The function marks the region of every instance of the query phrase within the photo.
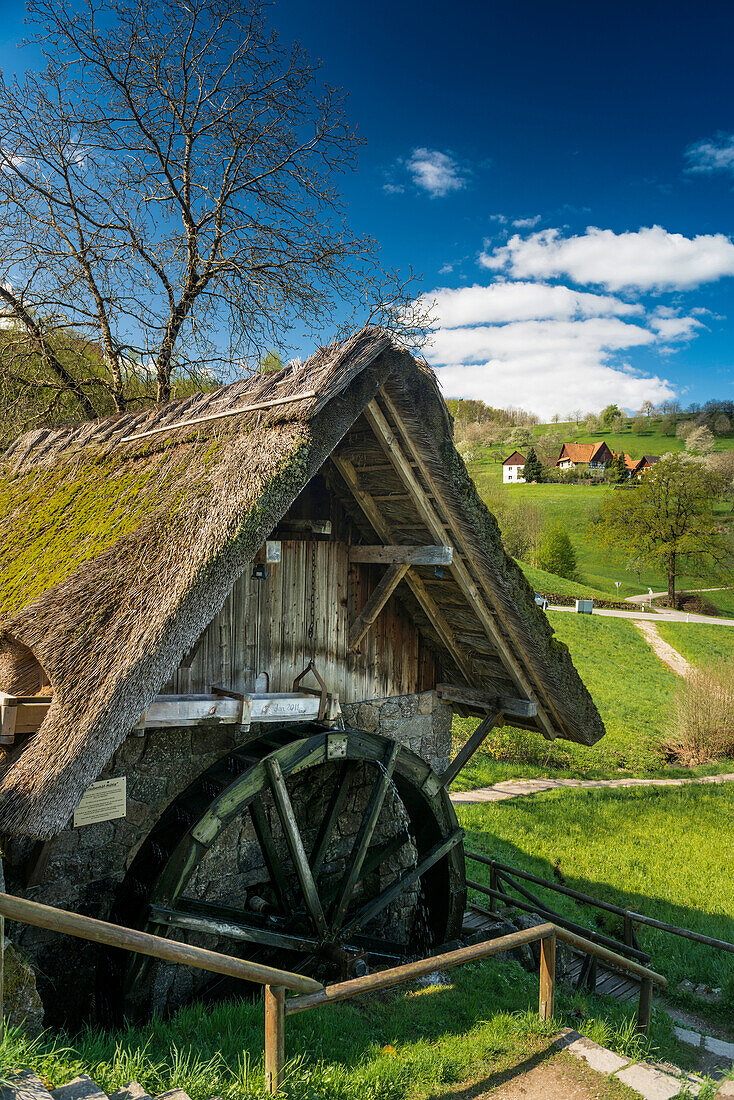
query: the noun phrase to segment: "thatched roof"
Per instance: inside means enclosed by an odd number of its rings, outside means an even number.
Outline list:
[[[591,744],[604,733],[600,718],[565,649],[556,640],[519,569],[502,551],[497,525],[480,500],[452,441],[452,423],[431,371],[394,346],[380,330],[365,328],[343,343],[319,350],[304,363],[147,411],[109,418],[74,428],[31,431],[12,444],[0,463],[0,690],[28,692],[36,658],[53,687],[53,702],[39,732],[7,760],[0,784],[0,831],[48,837],[63,828],[81,797],[225,601],[233,585],[299,493],[330,456],[336,457],[380,394],[408,434],[414,462],[433,483],[452,541],[461,541],[477,594],[465,607],[466,617],[490,604],[508,651],[504,683],[540,701],[545,732]],[[434,637],[456,663],[455,679],[477,689],[492,687],[492,674],[471,673],[446,644],[447,620]],[[279,405],[193,424],[193,420],[276,399]],[[284,404],[283,399],[311,392],[315,395]],[[181,425],[156,435],[156,427]],[[434,599],[439,609],[446,585]]]

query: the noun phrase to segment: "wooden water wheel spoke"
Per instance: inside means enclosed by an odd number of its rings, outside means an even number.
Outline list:
[[[415,867],[399,875],[393,883],[374,899],[362,906],[345,928],[346,932],[359,931],[377,916],[401,894],[405,891],[455,846],[463,839],[463,829],[458,829],[445,840],[435,845]]]
[[[279,762],[276,758],[269,758],[264,762],[290,855],[294,865],[308,911],[315,928],[323,937],[328,931],[326,919],[313,875],[311,871],[295,814]]]
[[[300,951],[311,950],[318,947],[318,941],[312,938],[284,933],[238,921],[208,915],[151,905],[150,910],[151,921],[171,928],[175,928],[250,942],[284,950]]]
[[[358,885],[364,882],[364,879],[381,865],[398,853],[410,840],[410,833],[404,831],[378,847],[370,848],[364,861]]]
[[[450,799],[424,761],[386,737],[357,730],[339,731],[346,755],[337,760],[328,759],[329,729],[314,724],[247,741],[247,760],[237,749],[211,767],[172,803],[137,855],[119,894],[118,922],[182,938],[189,942],[218,940],[226,952],[313,974],[323,980],[342,980],[377,962],[393,966],[429,945],[452,939],[460,927],[466,896],[461,835]],[[118,969],[119,999],[127,1016],[141,1016],[168,1006],[169,989],[184,999],[210,987],[159,968],[160,964],[143,956]],[[417,863],[382,889],[391,859],[405,848]],[[424,874],[425,907],[420,907],[414,883]],[[212,988],[212,996],[238,992],[223,981]],[[403,894],[402,900],[378,923],[371,923]],[[304,837],[311,847],[311,862],[307,858]],[[272,797],[277,823],[268,806]]]
[[[316,879],[321,869],[339,817],[344,807],[351,785],[351,771],[349,763],[344,763],[339,767],[325,816],[316,838],[310,860],[312,874]]]
[[[351,853],[330,914],[332,929],[335,932],[341,927],[354,893],[370,843],[372,839],[397,760],[401,747],[398,743],[394,743],[389,750],[383,767],[378,771],[360,828],[354,842]]]
[[[264,863],[274,889],[281,911],[285,914],[291,913],[294,908],[294,901],[281,863],[278,857],[273,836],[260,798],[256,797],[249,806],[249,811],[255,834],[262,853]]]

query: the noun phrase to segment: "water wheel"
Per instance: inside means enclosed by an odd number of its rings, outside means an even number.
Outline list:
[[[140,849],[122,885],[113,919],[133,927],[329,980],[337,980],[425,953],[459,934],[466,898],[462,837],[450,800],[426,761],[383,736],[352,729],[336,731],[314,724],[279,728],[249,742],[214,765],[174,800]],[[140,1017],[204,996],[242,995],[241,983],[136,956],[107,956],[103,964],[100,997],[128,1016]]]

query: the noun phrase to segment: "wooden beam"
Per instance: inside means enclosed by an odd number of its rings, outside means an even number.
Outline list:
[[[351,562],[362,563],[394,564],[403,563],[411,565],[451,565],[453,557],[453,547],[444,545],[413,546],[403,545],[394,545],[358,546],[350,546],[349,557]]]
[[[134,441],[162,433],[196,425],[244,413],[271,408],[311,398],[317,396],[316,391],[310,390],[286,397],[271,399],[200,417],[182,421],[176,421],[132,435],[122,437],[120,442],[125,443]]]
[[[447,648],[454,663],[470,684],[475,680],[470,657],[456,641],[453,631],[418,575],[409,571],[404,578],[442,642]],[[381,511],[370,494],[361,488],[355,468],[349,460],[333,453],[330,458],[377,535],[387,543],[391,541],[390,530],[383,518]]]
[[[410,462],[401,450],[398,439],[375,399],[365,407],[365,416],[407,490],[417,511],[432,537],[442,544],[449,544],[448,532],[427,493],[420,484]],[[521,666],[504,637],[494,614],[485,603],[483,595],[474,581],[462,559],[456,554],[452,564],[452,575],[518,684],[525,694],[532,698],[535,692]],[[557,732],[542,707],[538,713],[539,721],[550,737],[554,738]]]
[[[474,733],[468,740],[441,776],[441,786],[447,789],[459,773],[478,749],[500,717],[499,711],[490,714],[480,723]]]
[[[381,398],[394,422],[404,436],[410,457],[424,479],[436,501],[440,503],[449,519],[450,530],[456,537],[455,541],[461,546],[465,555],[470,559],[472,552],[464,533],[459,525],[451,521],[451,510],[446,501],[444,492],[433,476],[422,455],[414,443],[407,428],[394,404],[383,388]],[[528,659],[526,650],[513,622],[509,619],[501,605],[493,597],[491,592],[487,592],[487,596],[492,602],[494,615],[501,621],[508,634],[520,652]],[[544,685],[535,672],[530,661],[528,667],[529,673],[560,728],[563,724],[560,714],[545,689]],[[543,732],[553,740],[556,735],[556,730],[542,708],[539,717],[543,726]]]
[[[368,599],[364,607],[350,628],[348,638],[348,646],[350,650],[356,649],[375,621],[395,589],[402,579],[409,568],[408,564],[394,564],[389,567]]]
[[[508,716],[515,716],[524,718],[535,717],[538,713],[538,707],[536,701],[504,696],[498,696],[488,693],[451,684],[436,684],[436,691],[442,699],[448,702],[455,702],[472,707],[478,707],[488,711],[499,711]]]
[[[396,742],[390,748],[386,758],[376,777],[364,817],[353,845],[331,912],[331,928],[333,932],[340,928],[344,920],[362,871],[362,867],[377,824],[384,801],[402,746]]]
[[[276,758],[266,758],[265,767],[268,777],[290,854],[295,867],[306,905],[317,932],[324,937],[327,932],[326,919],[307,857],[291,801],[279,763]]]

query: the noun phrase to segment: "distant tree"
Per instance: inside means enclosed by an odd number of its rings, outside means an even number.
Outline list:
[[[531,447],[527,455],[522,476],[527,483],[541,483],[544,479],[544,469],[536,454],[534,447]]]
[[[626,427],[627,422],[625,417],[621,414],[618,416],[614,417],[609,426],[611,431],[617,434],[621,433]]]
[[[593,532],[601,545],[647,566],[662,568],[666,572],[669,606],[675,606],[677,577],[682,572],[698,575],[709,575],[716,567],[732,560],[731,539],[717,522],[713,509],[716,492],[716,478],[705,465],[681,454],[667,455],[649,471],[642,480],[631,488],[609,492],[603,500],[599,518],[594,522]]]
[[[575,422],[576,429],[578,430],[579,426],[584,414],[582,409],[577,408],[568,413],[568,420]]]
[[[261,373],[273,373],[283,369],[286,365],[278,351],[272,350],[262,356],[259,361],[258,368]]]
[[[695,427],[692,421],[687,419],[677,421],[676,430],[676,437],[685,440],[689,434]]]
[[[693,454],[700,455],[708,455],[713,451],[715,444],[715,439],[713,434],[706,426],[701,426],[693,429],[688,435],[686,439],[686,450]]]
[[[724,435],[729,433],[731,429],[731,422],[729,417],[723,413],[718,413],[712,418],[711,427],[715,435]]]
[[[609,429],[614,421],[621,419],[622,413],[617,404],[610,404],[602,410],[600,415],[601,423],[605,429]]]
[[[734,512],[734,451],[727,450],[722,452],[712,454],[707,457],[706,463],[716,480],[717,489],[721,498],[729,501],[731,509]]]
[[[616,454],[610,466],[609,476],[613,484],[622,484],[628,480],[628,472],[623,454]]]
[[[632,431],[637,434],[641,434],[647,431],[649,426],[646,420],[642,415],[638,415],[632,422]]]
[[[532,438],[531,432],[525,427],[521,426],[517,426],[511,431],[508,441],[509,445],[518,449],[526,448],[530,445]]]
[[[539,568],[567,579],[574,579],[576,575],[577,562],[575,552],[567,532],[562,525],[555,523],[546,525],[539,540],[535,558],[535,565]]]
[[[589,434],[595,434],[601,432],[603,429],[602,423],[600,419],[596,414],[589,412],[584,418],[585,428]]]
[[[557,413],[554,413],[551,419],[551,422],[555,424],[559,423],[560,419],[561,419],[560,414],[556,412]]]
[[[675,415],[670,412],[666,412],[663,416],[661,422],[661,431],[664,436],[671,437],[676,435],[677,423]]]
[[[654,404],[651,401],[647,400],[643,402],[643,403],[640,409],[640,414],[648,418],[649,419],[651,417],[655,410]]]

